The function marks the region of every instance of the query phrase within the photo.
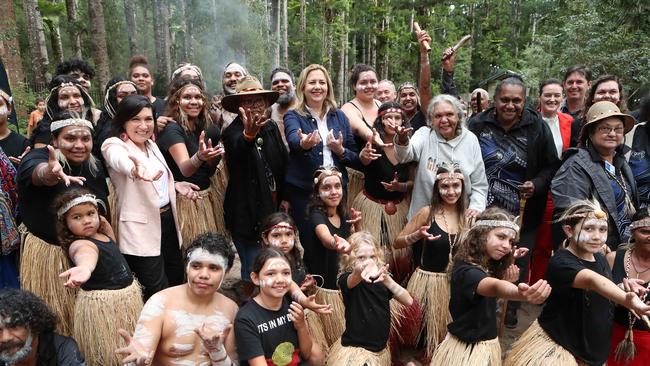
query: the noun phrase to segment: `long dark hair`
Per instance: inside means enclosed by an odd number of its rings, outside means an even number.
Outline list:
[[[251,270],[251,272],[259,275],[266,261],[272,258],[282,258],[287,261],[288,264],[291,264],[290,260],[283,252],[278,249],[270,247],[266,247],[261,249],[255,258]]]
[[[461,179],[461,194],[455,205],[455,208],[458,214],[459,232],[463,232],[466,227],[465,212],[468,205],[468,197],[465,186],[464,181]],[[440,194],[440,190],[439,185],[442,179],[437,179],[434,183],[430,205],[429,215],[427,219],[428,224],[432,224],[436,210],[444,205],[444,201]],[[451,169],[445,166],[439,166],[437,170],[437,174],[450,173],[450,170],[453,170],[452,173],[456,173],[463,174],[459,168]]]
[[[616,103],[622,113],[628,113],[627,105],[625,101],[626,97],[624,93],[623,86],[618,76],[612,75],[604,75],[594,81],[589,91],[585,104],[582,115],[583,121],[586,121],[586,116],[589,109],[594,103],[594,99],[597,89],[599,85],[605,82],[612,81],[616,81],[619,93],[619,99],[618,103]]]
[[[55,116],[66,110],[60,108],[58,103],[59,93],[64,84],[71,84],[78,89],[84,101],[83,109],[84,111],[80,117],[92,122],[93,120],[92,108],[94,104],[90,96],[76,79],[68,75],[59,75],[52,79],[52,80],[48,86],[50,93],[46,99],[46,112],[44,116],[44,121],[52,121]]]
[[[485,270],[490,276],[502,279],[506,269],[513,262],[513,255],[512,251],[497,261],[491,259],[487,253],[487,241],[489,232],[496,228],[487,226],[475,226],[466,233],[458,245],[458,249],[453,257],[453,265],[451,268],[460,262],[464,262],[470,264],[478,266]],[[477,217],[477,221],[484,220],[501,220],[513,222],[513,216],[500,208],[492,207],[487,209]]]
[[[210,104],[208,100],[206,92],[201,81],[187,76],[183,76],[174,80],[170,86],[166,101],[167,99],[167,106],[165,111],[165,115],[178,122],[186,132],[193,129],[190,127],[195,127],[195,131],[204,131],[212,122],[209,112],[209,108]],[[187,86],[196,86],[201,92],[203,103],[202,109],[195,123],[195,126],[190,126],[187,116],[180,107],[180,96]]]
[[[318,179],[323,172],[328,169],[332,171],[341,173],[335,166],[325,167],[320,166],[314,173],[312,179],[314,182],[312,191],[310,195],[310,199],[307,210],[307,215],[315,210],[319,210],[325,213],[327,212],[324,202],[320,199],[319,190],[322,180]],[[346,205],[347,207],[347,187],[343,186],[342,195],[342,199],[336,209],[337,214],[343,221],[347,214]],[[341,175],[340,179],[342,184],[343,185],[343,179]]]
[[[260,224],[260,237],[263,242],[264,237],[268,235],[272,227],[282,222],[287,222],[291,226],[295,228],[295,233],[294,246],[289,255],[289,257],[297,269],[302,266],[304,250],[300,242],[299,235],[295,222],[291,216],[284,212],[275,212],[265,217]]]
[[[112,123],[112,136],[118,137],[125,132],[124,125],[132,118],[140,113],[145,108],[149,108],[152,112],[153,116],[153,107],[148,98],[142,95],[129,95],[122,100],[118,105]],[[156,129],[156,121],[154,117],[154,132]]]

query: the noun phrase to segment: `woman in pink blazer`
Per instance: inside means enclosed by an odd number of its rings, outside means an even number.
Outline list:
[[[118,244],[130,267],[144,288],[143,292],[146,299],[155,293],[167,287],[184,283],[184,271],[180,252],[181,238],[176,206],[176,192],[193,199],[198,199],[198,187],[190,183],[182,182],[175,183],[171,172],[157,146],[151,139],[155,130],[155,122],[152,105],[147,98],[139,95],[125,97],[119,104],[112,123],[113,137],[106,139],[101,148],[102,154],[117,196]]]

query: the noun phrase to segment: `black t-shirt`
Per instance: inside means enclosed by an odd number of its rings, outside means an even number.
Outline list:
[[[424,113],[419,109],[418,110],[415,115],[411,118],[410,123],[411,127],[413,128],[413,132],[417,131],[418,129],[427,125],[427,121]]]
[[[266,309],[259,305],[254,299],[246,303],[237,313],[234,327],[237,350],[241,366],[249,365],[248,360],[263,355],[269,365],[288,366],[301,366],[309,364],[301,359],[299,349],[298,334],[292,322],[288,317],[291,300],[284,296],[282,306],[278,311]]]
[[[362,347],[372,352],[381,352],[386,346],[390,330],[391,315],[389,302],[394,295],[381,283],[369,283],[362,281],[350,290],[347,285],[347,280],[351,273],[347,271],[339,277],[338,282],[345,306],[345,313],[346,327],[341,339],[342,346]]]
[[[462,341],[469,343],[474,343],[493,339],[497,337],[496,314],[496,298],[479,295],[476,291],[480,281],[490,276],[484,270],[477,266],[462,262],[454,264],[451,276],[451,282],[450,289],[451,295],[449,305],[449,309],[453,320],[448,326],[448,331],[453,335]]]
[[[445,272],[449,262],[450,245],[448,233],[442,230],[435,220],[431,223],[428,233],[429,233],[435,236],[440,235],[440,238],[432,241],[424,239],[423,238],[421,268],[426,271],[442,273],[440,272]],[[451,239],[452,241],[456,240],[456,235],[451,235]]]
[[[393,201],[400,200],[405,196],[405,192],[388,192],[380,182],[389,182],[393,180],[395,174],[397,172],[400,182],[406,182],[409,177],[409,164],[401,164],[393,165],[388,158],[385,153],[381,148],[375,146],[375,148],[381,155],[381,157],[373,161],[368,165],[364,167],[365,180],[364,181],[364,189],[370,196],[377,199]],[[354,197],[349,198],[354,200]]]
[[[153,103],[152,102],[153,110],[153,114],[156,119],[160,116],[163,116],[165,112],[166,106],[166,101],[162,98],[154,97],[155,99]]]
[[[48,243],[54,244],[58,242],[56,238],[56,216],[52,206],[59,194],[75,186],[66,187],[63,181],[54,186],[35,186],[32,182],[32,174],[37,165],[41,163],[48,163],[48,148],[38,148],[30,151],[23,159],[18,169],[17,177],[19,193],[19,211],[23,221],[30,232]],[[99,168],[95,176],[90,173],[89,166],[87,162],[80,166],[70,166],[64,167],[64,173],[73,176],[82,176],[86,178],[83,187],[89,190],[108,206],[108,189],[103,169]],[[102,216],[107,214],[100,209]]]
[[[338,274],[339,261],[338,252],[334,250],[328,249],[331,243],[327,243],[327,248],[321,243],[315,232],[316,226],[320,224],[326,225],[332,235],[337,234],[339,237],[347,239],[350,234],[350,224],[346,223],[347,218],[341,218],[341,224],[339,228],[335,227],[328,218],[326,213],[319,209],[313,209],[309,216],[311,232],[311,241],[305,245],[305,253],[304,258],[307,269],[309,273],[322,276],[324,280],[323,288],[330,289],[337,289],[336,279]]]
[[[216,164],[213,166],[207,163],[203,163],[191,177],[184,177],[169,151],[169,148],[174,145],[180,143],[185,145],[190,157],[194,155],[199,149],[198,143],[201,131],[197,130],[193,132],[186,132],[179,123],[168,123],[164,130],[158,137],[157,142],[173,175],[175,181],[186,181],[198,185],[201,190],[207,189],[210,185],[210,178],[214,173],[216,169]],[[211,139],[214,147],[218,142],[219,137]]]
[[[0,147],[5,153],[9,157],[16,157],[20,156],[29,145],[29,140],[23,136],[13,131],[11,131],[9,135],[5,138],[0,140]]]
[[[601,365],[606,362],[610,349],[610,341],[614,306],[609,300],[593,291],[572,288],[576,275],[583,269],[591,270],[609,279],[613,277],[604,255],[599,253],[595,254],[595,261],[591,262],[580,259],[567,250],[558,250],[550,260],[546,274],[546,278],[549,284],[553,289],[539,318],[539,324],[554,341],[569,351],[574,356],[590,365]]]
[[[133,282],[133,276],[125,259],[116,243],[112,240],[105,242],[90,238],[86,238],[96,245],[99,251],[98,260],[89,280],[80,287],[85,291],[100,290],[116,290],[128,287]]]

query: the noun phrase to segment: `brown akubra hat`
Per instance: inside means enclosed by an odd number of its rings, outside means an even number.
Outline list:
[[[265,98],[269,106],[277,100],[279,93],[274,91],[264,90],[260,82],[255,77],[247,75],[238,80],[235,90],[235,94],[228,95],[223,98],[221,102],[224,109],[233,113],[239,113],[238,109],[243,98],[250,96],[261,96]]]

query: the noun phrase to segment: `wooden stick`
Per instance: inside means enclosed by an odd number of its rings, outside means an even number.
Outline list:
[[[423,41],[423,44],[427,52],[430,52],[431,50],[431,48],[428,41]],[[418,23],[419,22],[415,22],[414,21],[413,26],[416,32],[420,32],[422,31]]]
[[[450,57],[461,47],[467,43],[471,38],[472,40],[472,35],[467,35],[463,36],[452,48],[451,46],[451,52],[443,54],[441,60],[445,61],[444,60]]]

